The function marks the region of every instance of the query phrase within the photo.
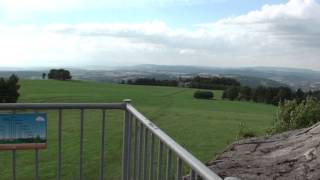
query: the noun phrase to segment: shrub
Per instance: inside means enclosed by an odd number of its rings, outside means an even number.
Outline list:
[[[274,122],[274,126],[271,132],[274,133],[284,132],[285,131],[297,129],[308,127],[320,121],[320,103],[317,99],[312,97],[308,97],[307,99],[300,102],[300,103],[296,100],[287,101],[279,106],[277,114]]]
[[[237,138],[238,140],[243,139],[255,137],[257,136],[255,131],[254,131],[250,129],[245,127],[245,124],[241,122],[239,126],[239,133],[238,131]]]
[[[193,98],[202,99],[213,99],[214,95],[213,92],[209,91],[196,91],[193,96],[195,97]]]

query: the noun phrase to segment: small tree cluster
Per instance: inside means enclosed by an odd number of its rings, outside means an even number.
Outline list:
[[[305,99],[307,100],[302,100],[300,103],[296,100],[287,101],[278,107],[279,108],[275,120],[274,127],[271,132],[273,133],[277,133],[295,129],[303,128],[308,127],[320,121],[320,103],[316,98],[312,97],[309,97]]]
[[[282,102],[286,100],[290,100],[295,99],[299,102],[300,102],[306,98],[306,93],[305,93],[300,89],[299,88],[296,92],[292,91],[289,87],[268,87],[260,86],[256,88],[252,88],[245,86],[241,87],[230,87],[226,89],[223,93],[223,99],[236,100],[252,101],[262,103],[277,105]]]
[[[11,75],[8,79],[0,78],[0,103],[16,103],[20,95],[18,91],[20,89],[20,85],[18,84],[19,80],[19,78],[15,75]]]
[[[213,99],[214,95],[213,92],[209,91],[196,91],[194,94],[194,98],[201,99]]]
[[[48,72],[48,77],[49,79],[62,80],[71,80],[72,78],[71,74],[68,70],[62,69],[51,69],[49,73]]]

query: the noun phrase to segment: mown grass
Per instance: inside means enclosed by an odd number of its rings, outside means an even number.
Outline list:
[[[214,91],[215,100],[198,100],[193,98],[193,94],[196,90],[192,89],[165,87],[137,86],[110,84],[92,82],[74,81],[66,82],[46,80],[22,80],[20,102],[120,102],[124,99],[130,98],[134,106],[175,140],[204,162],[214,158],[215,154],[223,149],[236,138],[241,122],[249,129],[254,130],[258,135],[262,135],[271,124],[276,110],[273,106],[248,102],[227,101],[221,100],[221,91]],[[63,111],[63,180],[78,179],[79,149],[79,138],[80,116],[79,111]],[[107,111],[106,143],[105,158],[106,165],[105,169],[106,179],[120,179],[122,138],[122,129],[123,111]],[[99,136],[101,125],[101,111],[91,111],[85,113],[84,150],[84,171],[85,179],[97,179],[99,170]],[[48,111],[48,148],[40,151],[40,173],[41,179],[55,179],[56,173],[57,139],[57,111]],[[17,179],[28,180],[34,178],[34,151],[17,151]],[[11,152],[0,152],[0,179],[11,179]]]

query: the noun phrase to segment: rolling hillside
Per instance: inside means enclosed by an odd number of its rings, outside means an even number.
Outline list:
[[[234,102],[221,100],[221,91],[214,91],[215,100],[196,100],[192,96],[195,89],[191,89],[164,87],[136,86],[77,81],[66,82],[46,80],[22,80],[22,85],[20,102],[119,102],[127,98],[132,99],[134,106],[174,139],[197,157],[204,162],[212,158],[228,144],[234,141],[239,130],[239,124],[244,123],[246,127],[255,131],[261,136],[271,124],[276,108],[272,106],[247,102]],[[77,179],[78,172],[79,132],[79,111],[64,111],[63,116],[63,179]],[[121,151],[122,127],[123,112],[117,111],[107,111],[106,167],[105,171],[108,179],[119,179]],[[99,162],[99,134],[101,119],[101,112],[97,111],[85,113],[85,149],[84,153],[85,161],[84,172],[86,179],[97,179]],[[55,179],[57,138],[57,111],[48,111],[48,149],[40,151],[40,175],[42,179]],[[17,153],[17,165],[18,179],[33,179],[34,163],[34,151],[22,151]],[[10,179],[11,156],[10,152],[2,152],[0,156],[1,166],[0,177],[5,180]]]

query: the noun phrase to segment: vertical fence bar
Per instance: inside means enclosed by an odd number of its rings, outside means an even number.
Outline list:
[[[39,180],[39,149],[35,149],[35,180]],[[35,110],[36,116],[38,112],[38,111],[39,110]]]
[[[194,170],[192,168],[190,171],[190,180],[195,180],[196,178],[196,174]]]
[[[182,180],[182,161],[178,156],[177,161],[177,173],[176,171],[177,175],[176,176],[176,180]]]
[[[16,150],[12,150],[12,180],[16,180]]]
[[[171,149],[168,148],[167,153],[167,162],[166,169],[167,167],[166,172],[166,180],[170,180],[172,175],[171,176],[171,171],[172,157],[172,153]]]
[[[146,180],[147,178],[147,155],[148,151],[147,153],[148,141],[148,130],[145,126],[144,142],[144,154],[143,152],[144,156],[143,171],[143,180]]]
[[[129,141],[128,137],[129,125],[129,114],[128,110],[125,110],[124,124],[123,131],[123,146],[122,163],[122,180],[128,180],[128,148]]]
[[[12,180],[16,180],[16,150],[12,150]],[[13,115],[15,115],[16,111],[14,110],[12,111]],[[11,124],[11,128],[13,129],[13,121]]]
[[[137,173],[138,157],[138,139],[139,141],[138,136],[139,130],[138,121],[139,120],[135,119],[134,134],[134,147],[133,162],[133,179],[136,179],[137,177]]]
[[[79,171],[79,179],[82,180],[83,178],[83,139],[84,123],[84,109],[81,109],[80,118],[80,156]]]
[[[62,156],[61,158],[62,150],[62,109],[59,109],[58,114],[58,146],[57,163],[57,180],[60,180],[61,178],[61,160]]]
[[[35,149],[35,180],[39,180],[39,150],[37,149]]]
[[[134,139],[135,137],[134,142],[134,154],[133,163],[134,161],[133,168],[133,179],[136,179],[137,175],[137,171],[138,159],[138,139],[139,141],[138,137],[139,129],[138,125],[138,121],[139,120],[135,119],[135,127],[134,134],[135,132]]]
[[[162,144],[161,140],[159,140],[158,153],[158,161],[157,176],[157,180],[161,180],[162,174],[162,158],[163,146],[163,142]]]
[[[129,113],[128,116],[129,120],[128,124],[129,122],[128,127],[128,133],[127,137],[128,135],[127,139],[128,137],[127,154],[128,158],[127,167],[127,176],[128,180],[130,179],[131,173],[131,145],[132,147],[131,142],[132,142],[131,140],[132,124],[133,123],[132,120],[132,114]]]
[[[101,134],[100,151],[100,180],[103,180],[104,178],[104,151],[105,135],[105,127],[106,115],[106,111],[104,108],[102,111],[102,119],[101,130]]]
[[[154,163],[153,165],[154,161],[154,138],[155,140],[154,135],[155,134],[151,133],[151,138],[150,153],[150,163],[149,176],[149,180],[153,180],[154,178]]]
[[[138,155],[138,165],[137,180],[140,180],[141,179],[141,175],[142,159],[142,149],[143,133],[143,127],[142,123],[140,123],[139,138]]]

